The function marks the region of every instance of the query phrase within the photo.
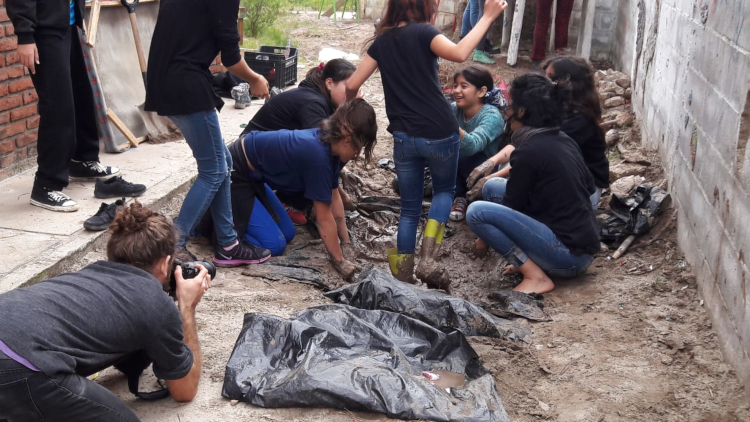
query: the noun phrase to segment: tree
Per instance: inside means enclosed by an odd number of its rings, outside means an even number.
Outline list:
[[[242,6],[246,8],[247,13],[245,19],[245,28],[251,37],[256,38],[260,33],[264,29],[272,26],[280,14],[283,4],[283,0],[241,0]]]

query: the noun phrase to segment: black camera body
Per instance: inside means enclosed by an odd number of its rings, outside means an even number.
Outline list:
[[[175,266],[180,265],[182,272],[182,277],[185,279],[191,279],[197,277],[201,270],[196,265],[202,265],[208,272],[212,280],[216,277],[216,268],[213,263],[202,261],[193,261],[191,262],[175,262]],[[176,280],[174,276],[174,271],[172,271],[170,277],[170,294],[173,295],[176,290]]]

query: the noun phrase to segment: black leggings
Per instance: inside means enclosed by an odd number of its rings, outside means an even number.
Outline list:
[[[97,422],[101,421],[124,422],[140,422],[138,418],[127,405],[111,392],[98,384],[75,374],[50,377],[41,372],[35,372],[16,362],[0,351],[0,421],[25,422],[35,421],[54,422]]]

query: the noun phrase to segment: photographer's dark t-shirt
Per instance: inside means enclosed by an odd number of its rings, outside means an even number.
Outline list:
[[[87,376],[110,366],[129,353],[144,349],[154,362],[153,368],[157,377],[168,380],[180,379],[188,374],[193,364],[193,355],[183,341],[182,320],[173,300],[163,291],[160,282],[149,273],[129,265],[100,261],[84,268],[79,272],[64,274],[29,287],[15,290],[0,295],[0,340],[16,353],[30,362],[48,376],[75,374]]]

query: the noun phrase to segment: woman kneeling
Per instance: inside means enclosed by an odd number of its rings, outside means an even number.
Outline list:
[[[511,264],[505,269],[506,274],[521,271],[524,280],[515,290],[530,293],[544,293],[553,290],[554,285],[550,277],[572,277],[582,273],[589,267],[599,249],[599,229],[589,197],[596,190],[592,177],[575,142],[559,130],[570,94],[567,82],[553,83],[542,75],[530,74],[515,79],[511,86],[507,117],[510,121],[515,148],[510,157],[510,179],[495,178],[488,181],[483,188],[484,201],[473,203],[468,209],[467,220],[470,227],[480,240],[500,253]]]

